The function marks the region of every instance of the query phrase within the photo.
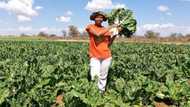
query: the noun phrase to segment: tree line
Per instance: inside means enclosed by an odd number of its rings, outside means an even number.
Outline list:
[[[158,32],[156,32],[152,30],[149,30],[145,32],[144,35],[135,35],[135,34],[130,36],[129,38],[132,37],[137,37],[139,36],[147,38],[152,38],[154,39],[162,37],[178,38],[186,37],[190,38],[190,32],[189,34],[175,33],[176,32],[169,34],[171,35],[162,35]],[[79,30],[76,26],[72,25],[70,25],[69,27],[68,25],[68,30],[63,30],[61,31],[61,35],[58,36],[61,37],[74,37],[72,38],[79,37],[88,37],[88,34],[84,29],[81,33]],[[49,34],[45,32],[42,31],[38,33],[37,36],[44,37],[56,37],[59,35],[53,34]],[[22,36],[27,36],[27,35],[23,33],[23,34],[20,35]],[[122,36],[120,37],[124,37],[126,36]]]

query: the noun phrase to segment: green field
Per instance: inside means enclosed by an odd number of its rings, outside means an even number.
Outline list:
[[[190,45],[182,45],[150,44],[120,43],[114,44],[111,48],[113,56],[113,60],[111,68],[109,72],[107,90],[104,96],[100,96],[95,82],[88,81],[89,59],[87,54],[88,50],[88,43],[82,43],[61,42],[41,41],[8,41],[1,40],[0,43],[0,107],[7,107],[49,107],[55,103],[55,99],[58,91],[64,94],[63,102],[65,103],[65,107],[154,107],[154,102],[163,102],[174,107],[190,107],[190,85],[188,82],[190,78]]]

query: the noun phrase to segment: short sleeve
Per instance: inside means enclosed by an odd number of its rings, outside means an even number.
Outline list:
[[[87,25],[85,30],[88,32],[89,32],[89,30],[92,25],[93,24],[88,24],[90,25]]]

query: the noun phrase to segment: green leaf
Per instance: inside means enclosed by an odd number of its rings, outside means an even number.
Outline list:
[[[0,89],[0,104],[4,102],[9,95],[10,93],[9,89],[3,88],[4,89]]]

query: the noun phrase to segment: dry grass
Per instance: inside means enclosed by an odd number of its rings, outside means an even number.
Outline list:
[[[137,37],[134,37],[130,38],[115,38],[117,39],[113,42],[120,43],[151,43],[166,44],[174,44],[178,45],[185,44],[190,44],[190,37],[188,38],[168,38],[170,37],[166,38],[153,38]],[[56,41],[73,42],[89,42],[89,38],[85,37],[87,38],[67,38],[57,39],[53,39]]]
[[[138,36],[134,36],[134,37],[129,38],[125,38],[119,37],[121,38],[116,38],[115,42],[118,43],[116,42],[132,43],[154,43],[171,44],[178,44],[176,45],[185,44],[190,44],[190,37],[170,37],[160,38],[162,37],[158,38],[147,38]],[[31,36],[27,37],[0,37],[0,40],[42,40],[55,41],[72,42],[89,42],[89,38],[87,37],[74,37],[76,38],[70,37],[42,37],[34,36]]]

